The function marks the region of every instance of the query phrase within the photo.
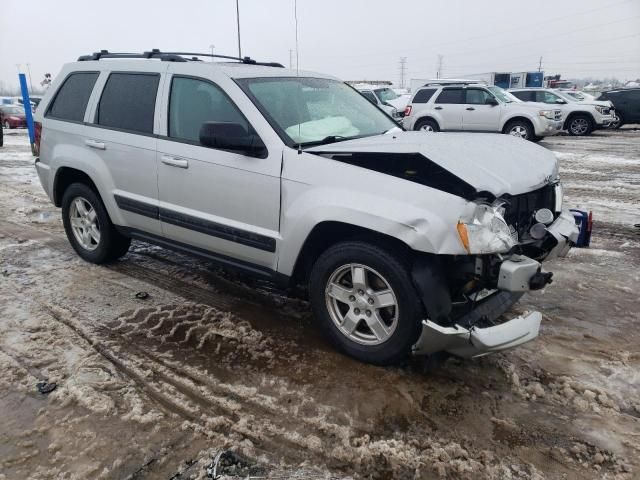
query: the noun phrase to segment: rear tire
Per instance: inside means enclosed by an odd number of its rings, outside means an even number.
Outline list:
[[[568,121],[567,130],[570,136],[585,136],[591,134],[594,128],[592,120],[589,116],[585,115],[575,115]]]
[[[395,252],[361,241],[337,243],[321,254],[312,268],[309,285],[309,295],[315,319],[325,334],[336,348],[348,355],[361,361],[378,365],[396,364],[407,358],[420,333],[423,310],[411,277],[409,263]]]
[[[430,119],[419,120],[415,125],[413,130],[417,131],[434,132],[439,132],[439,127],[438,123],[434,120]]]
[[[535,133],[533,127],[528,121],[516,119],[517,120],[512,120],[507,123],[504,129],[504,133],[527,140],[533,141],[535,137]]]
[[[109,262],[121,257],[128,251],[131,239],[118,232],[111,221],[102,201],[96,191],[84,183],[73,183],[65,190],[62,200],[62,212],[64,228],[69,241],[74,249],[84,260],[97,264]]]

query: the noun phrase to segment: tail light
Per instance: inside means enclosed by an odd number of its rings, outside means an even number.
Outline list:
[[[42,126],[41,122],[34,122],[34,143],[32,146],[32,152],[34,156],[39,156],[40,152],[40,146],[41,138]]]
[[[412,110],[412,106],[411,105],[407,105],[404,111],[404,115],[405,117],[410,116]]]

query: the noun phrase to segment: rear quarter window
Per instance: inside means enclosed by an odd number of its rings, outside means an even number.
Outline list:
[[[111,73],[105,85],[98,107],[96,118],[96,123],[102,126],[135,132],[151,134],[153,129],[155,106],[160,75],[153,73]]]
[[[431,98],[436,91],[436,89],[423,89],[418,91],[415,95],[413,100],[412,103],[427,103]]]
[[[81,122],[83,121],[88,102],[99,74],[98,72],[79,72],[70,74],[65,80],[57,92],[47,112],[46,117],[63,120]]]

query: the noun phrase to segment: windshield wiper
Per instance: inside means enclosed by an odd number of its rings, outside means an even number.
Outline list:
[[[358,137],[348,137],[337,135],[331,135],[326,137],[321,140],[305,142],[299,144],[303,147],[323,145],[334,143],[341,141],[347,140]]]

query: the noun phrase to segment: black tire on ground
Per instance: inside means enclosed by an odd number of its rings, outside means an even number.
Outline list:
[[[570,118],[567,124],[567,130],[570,136],[583,136],[590,135],[594,129],[593,120],[587,115],[578,114]]]
[[[535,137],[535,132],[531,124],[526,120],[516,119],[508,122],[505,127],[503,133],[516,136],[520,136],[523,139],[532,141]],[[518,135],[514,132],[520,132]]]
[[[612,123],[610,127],[612,129],[619,129],[623,124],[624,126],[624,120],[621,114],[616,112],[616,117],[617,115],[618,120]]]
[[[84,260],[97,264],[106,263],[118,259],[128,251],[131,239],[119,233],[112,223],[99,195],[95,190],[85,183],[73,183],[64,191],[62,202],[62,215],[64,228],[69,241],[74,249]],[[71,205],[77,198],[81,198],[88,202],[95,212],[100,235],[100,239],[96,247],[92,250],[82,247],[72,230],[70,217]]]
[[[407,358],[421,331],[421,320],[424,316],[422,306],[411,278],[409,262],[396,252],[361,241],[349,241],[334,245],[321,254],[312,268],[309,284],[309,296],[315,319],[317,323],[334,346],[344,353],[361,361],[378,365],[386,365],[397,364]],[[381,275],[392,289],[397,302],[397,324],[391,336],[382,343],[375,345],[363,345],[343,333],[332,319],[325,293],[332,275],[339,269],[349,264],[363,265]],[[362,320],[358,328],[368,329],[366,320]]]
[[[424,130],[426,131],[439,132],[439,125],[435,120],[431,119],[423,119],[415,123],[414,129],[416,131]]]
[[[533,142],[537,142],[535,143],[539,142],[544,139],[544,137],[536,136],[535,136],[530,140]]]

